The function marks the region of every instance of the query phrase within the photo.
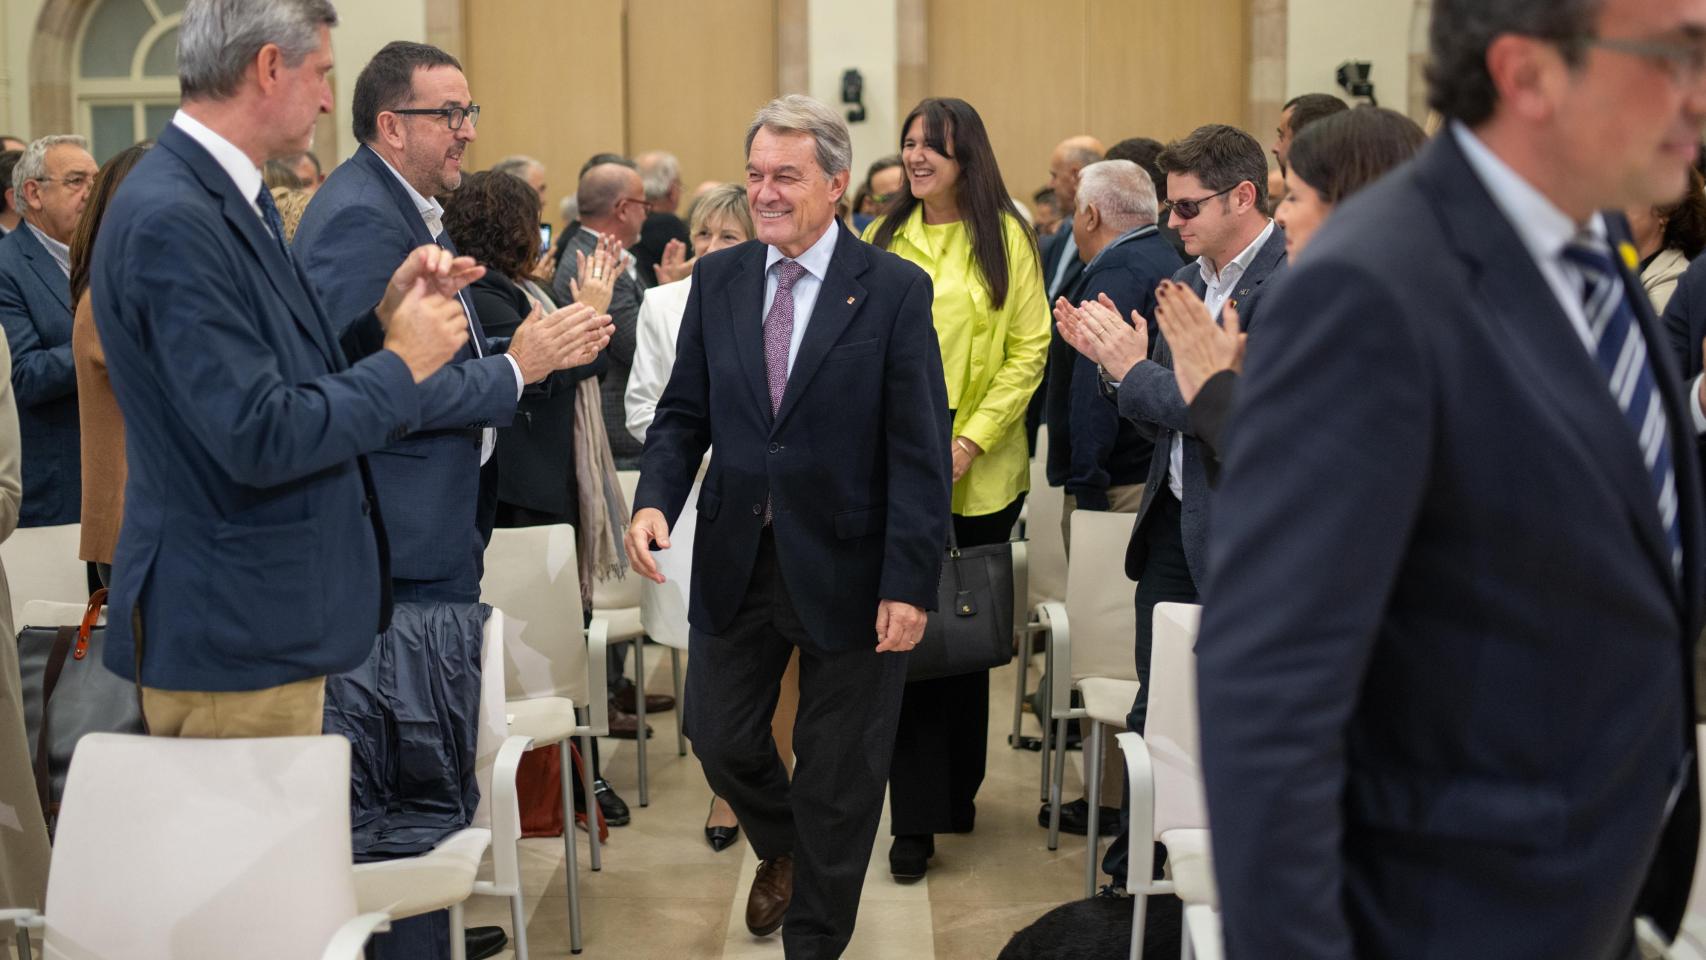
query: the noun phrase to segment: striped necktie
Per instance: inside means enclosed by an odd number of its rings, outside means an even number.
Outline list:
[[[1584,309],[1594,346],[1594,356],[1640,447],[1670,552],[1673,572],[1680,576],[1682,555],[1679,507],[1667,418],[1648,355],[1648,349],[1622,279],[1602,241],[1580,237],[1564,248],[1563,257],[1582,272],[1587,282]]]

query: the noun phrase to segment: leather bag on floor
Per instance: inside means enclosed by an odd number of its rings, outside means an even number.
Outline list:
[[[960,548],[950,526],[950,540],[942,568],[937,609],[929,614],[923,640],[908,654],[908,682],[976,672],[1007,664],[1013,656],[1013,567],[1011,542],[1005,542],[966,548]]]
[[[27,733],[38,795],[50,830],[54,823],[73,750],[83,735],[94,732],[145,733],[136,686],[103,666],[106,626],[98,624],[104,612],[107,591],[103,587],[91,596],[80,624],[25,624],[17,637]]]

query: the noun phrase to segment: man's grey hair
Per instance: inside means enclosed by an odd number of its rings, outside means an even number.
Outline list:
[[[636,158],[636,166],[641,176],[647,202],[653,202],[665,198],[680,178],[679,160],[673,155],[663,151],[650,151]]]
[[[21,211],[24,197],[24,185],[27,181],[47,179],[50,175],[46,160],[48,153],[55,147],[68,144],[87,151],[89,142],[83,137],[76,135],[48,135],[40,138],[28,144],[13,169],[10,186],[15,190],[15,201]]]
[[[278,45],[288,66],[295,67],[320,46],[319,28],[337,26],[338,18],[331,0],[188,0],[179,28],[177,57],[181,95],[184,100],[225,99],[235,95],[244,73],[266,44]]]
[[[491,171],[495,173],[508,173],[521,179],[526,180],[530,171],[536,168],[543,169],[543,164],[529,156],[517,154],[505,157],[491,167]]]
[[[1149,173],[1130,160],[1103,160],[1085,166],[1080,172],[1076,202],[1078,213],[1093,205],[1097,207],[1105,221],[1121,232],[1157,222],[1158,202],[1154,185]]]
[[[580,219],[580,215],[577,195],[571,194],[562,197],[559,206],[559,215],[564,223],[572,223]]]
[[[757,112],[747,132],[745,146],[749,156],[753,140],[761,128],[780,133],[808,133],[815,139],[817,163],[828,178],[851,169],[852,151],[848,127],[839,113],[820,101],[804,95],[792,94],[771,101]]]

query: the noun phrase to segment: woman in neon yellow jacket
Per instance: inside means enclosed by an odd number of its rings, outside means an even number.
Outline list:
[[[965,100],[932,98],[915,106],[902,125],[901,155],[908,186],[865,231],[865,239],[923,267],[934,283],[933,318],[940,344],[953,425],[953,524],[961,547],[1008,540],[1028,488],[1029,468],[1024,413],[1042,378],[1050,337],[1049,316],[1035,238],[1010,201],[981,118]],[[935,833],[971,831],[975,817],[975,796],[984,776],[988,719],[988,671],[910,683],[905,692],[891,773],[891,873],[903,882],[925,875]]]

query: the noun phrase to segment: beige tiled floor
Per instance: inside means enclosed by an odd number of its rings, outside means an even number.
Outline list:
[[[856,935],[846,955],[849,960],[992,960],[1013,933],[1060,903],[1082,896],[1084,839],[1063,835],[1059,851],[1047,851],[1045,832],[1036,825],[1039,782],[1038,754],[1011,750],[1006,743],[1016,669],[1010,666],[992,673],[988,774],[978,799],[978,827],[972,835],[940,837],[928,878],[914,885],[898,885],[887,875],[887,824],[881,828],[865,885]],[[633,808],[633,823],[612,830],[600,873],[590,872],[584,834],[579,842],[586,958],[621,960],[764,960],[783,956],[779,936],[753,939],[743,926],[744,902],[757,863],[744,842],[718,854],[703,841],[702,827],[710,795],[693,757],[676,755],[673,714],[650,717],[655,736],[650,745],[650,807],[639,808],[633,742],[606,741],[607,776]],[[522,841],[530,954],[537,958],[568,956],[568,919],[561,839]],[[477,899],[467,906],[467,923],[511,925],[504,901]],[[648,657],[653,692],[670,689],[667,657]],[[1078,796],[1076,765],[1069,765],[1067,795]],[[1036,733],[1035,721],[1026,713],[1027,732]]]

